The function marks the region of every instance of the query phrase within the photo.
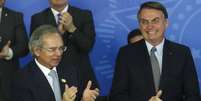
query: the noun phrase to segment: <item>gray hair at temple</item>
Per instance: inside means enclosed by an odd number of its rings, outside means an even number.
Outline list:
[[[164,16],[167,20],[168,16],[168,13],[165,7],[165,6],[158,2],[154,1],[150,1],[146,2],[141,5],[137,15],[139,20],[139,16],[142,10],[142,9],[146,8],[147,9],[153,9],[161,11],[164,15]]]
[[[34,30],[30,38],[29,43],[29,49],[32,55],[34,56],[33,48],[34,49],[35,48],[39,48],[43,46],[43,40],[45,36],[47,36],[55,34],[59,34],[60,35],[56,27],[49,25],[42,25],[40,26]]]

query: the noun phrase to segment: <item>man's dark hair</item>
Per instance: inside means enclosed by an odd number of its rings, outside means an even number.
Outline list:
[[[149,1],[147,2],[146,2],[142,4],[141,4],[140,8],[138,12],[138,19],[139,17],[140,12],[141,14],[142,9],[146,8],[149,9],[154,9],[162,11],[162,13],[163,13],[165,18],[167,19],[168,18],[168,14],[166,9],[165,6],[158,2],[153,1]]]
[[[127,39],[127,42],[130,43],[129,40],[130,40],[134,37],[139,36],[137,35],[142,35],[141,31],[139,31],[141,30],[137,28],[129,32]]]

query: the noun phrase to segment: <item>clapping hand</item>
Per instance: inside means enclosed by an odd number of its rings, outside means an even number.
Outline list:
[[[65,91],[63,95],[63,101],[74,101],[76,97],[76,93],[78,92],[77,87],[73,86],[69,88],[69,87],[66,83],[65,86]]]
[[[85,89],[83,93],[82,101],[95,101],[96,98],[99,94],[99,90],[100,89],[96,88],[92,90],[91,88],[92,84],[92,81],[88,81],[87,87]]]
[[[156,95],[157,96],[153,96],[148,100],[151,101],[162,101],[160,98],[162,94],[162,90],[159,90]]]

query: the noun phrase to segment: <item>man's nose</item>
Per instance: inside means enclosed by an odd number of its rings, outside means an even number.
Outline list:
[[[56,49],[55,54],[58,56],[62,56],[63,53],[64,52],[59,49]]]

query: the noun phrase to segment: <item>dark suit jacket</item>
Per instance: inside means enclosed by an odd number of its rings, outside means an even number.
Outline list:
[[[16,12],[5,7],[3,7],[2,12],[0,27],[0,33],[4,35],[7,40],[11,40],[11,48],[13,51],[13,58],[10,60],[0,59],[0,79],[1,83],[0,92],[2,91],[3,97],[7,97],[5,98],[7,99],[11,97],[8,97],[9,85],[10,79],[15,71],[19,68],[19,57],[25,56],[28,52],[28,39],[25,28],[23,20],[23,16],[21,13],[17,12]]]
[[[83,90],[83,86],[85,86],[86,85],[88,80],[93,80],[91,81],[95,84],[94,86],[98,87],[98,84],[91,65],[89,57],[89,53],[93,46],[95,39],[95,33],[92,15],[90,11],[86,10],[81,10],[81,9],[70,6],[69,5],[68,11],[72,16],[73,17],[73,21],[77,29],[74,33],[70,33],[66,32],[63,34],[63,38],[66,46],[67,46],[67,50],[63,55],[62,61],[60,63],[58,67],[64,68],[62,72],[66,72],[66,74],[72,74],[68,71],[70,67],[74,67],[81,72],[80,75],[81,73],[80,77],[83,79],[78,79],[82,81],[76,81],[81,82],[79,86],[82,86],[81,91]],[[50,8],[48,8],[38,13],[33,15],[31,21],[31,32],[39,26],[41,25],[48,24],[56,26],[56,22],[53,14]]]
[[[137,43],[125,46],[120,49],[116,62],[116,66],[114,76],[111,92],[111,96],[110,97],[111,101],[147,101],[152,96],[156,95],[153,79],[152,70],[148,51],[144,40],[137,42]],[[163,90],[162,91],[162,95],[161,99],[164,101],[200,101],[199,89],[198,80],[194,64],[191,53],[188,47],[165,40],[163,51],[162,73],[161,76],[160,85],[159,89]]]
[[[11,101],[55,101],[54,94],[51,87],[48,82],[48,81],[43,73],[36,64],[35,61],[31,61],[27,66],[18,72],[16,74],[15,78],[13,79],[12,86],[12,92]],[[63,94],[64,88],[64,84],[62,83],[60,78],[62,78],[60,74],[62,74],[61,73],[57,71],[60,80],[61,94]]]

